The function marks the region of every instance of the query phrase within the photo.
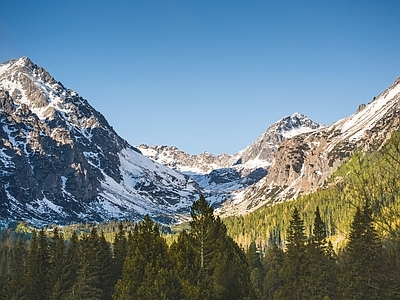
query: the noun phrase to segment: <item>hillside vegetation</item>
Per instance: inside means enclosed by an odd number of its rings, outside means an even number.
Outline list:
[[[20,223],[0,232],[0,299],[186,299],[267,299],[271,300],[296,299],[372,299],[400,299],[400,209],[399,205],[400,185],[400,133],[395,132],[387,143],[379,149],[367,153],[357,152],[334,174],[323,189],[295,200],[260,209],[249,215],[221,220],[203,196],[191,206],[192,221],[171,238],[171,229],[157,226],[147,215],[142,222],[112,222],[105,224],[77,224],[67,227],[36,230],[27,224]]]
[[[254,240],[257,246],[265,250],[266,246],[276,243],[283,246],[286,239],[286,232],[293,209],[297,207],[304,221],[306,234],[311,235],[315,209],[319,207],[322,219],[325,223],[328,239],[332,241],[337,250],[343,248],[347,239],[352,219],[358,207],[368,202],[372,208],[376,223],[377,230],[381,236],[388,239],[396,233],[400,218],[399,198],[400,194],[400,132],[394,132],[391,138],[382,148],[366,153],[358,151],[334,173],[323,189],[308,195],[301,196],[294,200],[281,203],[271,206],[263,207],[252,213],[244,216],[225,217],[224,222],[227,226],[229,235],[233,237],[239,244],[246,248]]]

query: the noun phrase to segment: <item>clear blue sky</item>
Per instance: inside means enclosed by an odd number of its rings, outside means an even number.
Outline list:
[[[0,6],[0,62],[26,56],[47,70],[67,87],[76,91],[104,115],[117,132],[131,144],[173,145],[190,154],[197,154],[208,151],[216,155],[223,153],[234,154],[253,142],[274,122],[297,111],[320,123],[329,124],[353,113],[360,103],[367,103],[391,84],[400,74],[400,1],[235,1],[199,0],[173,1],[3,1]]]

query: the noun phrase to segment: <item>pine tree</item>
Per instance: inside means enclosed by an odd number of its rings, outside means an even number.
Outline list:
[[[313,228],[313,232],[312,236],[311,243],[315,249],[322,251],[320,252],[325,252],[326,240],[327,235],[326,230],[326,226],[321,217],[319,207],[317,206],[315,213],[314,223]]]
[[[0,300],[3,293],[4,295],[6,283],[9,281],[11,272],[10,269],[10,263],[11,247],[5,243],[5,241],[0,240]]]
[[[126,233],[123,225],[121,221],[118,226],[118,231],[115,235],[113,245],[113,252],[114,270],[113,275],[114,285],[122,276],[122,272],[123,266],[125,259],[127,256],[127,244]]]
[[[76,282],[77,274],[80,264],[80,247],[78,238],[77,234],[74,230],[66,251],[66,264],[64,268],[64,276],[65,293],[62,298],[64,299],[73,298],[75,294],[73,287]]]
[[[197,253],[199,264],[199,297],[202,299],[241,299],[253,295],[253,292],[250,281],[250,272],[245,254],[227,234],[226,226],[222,222],[219,217],[215,217],[213,213],[213,209],[208,203],[202,195],[199,200],[193,203],[191,210],[190,235],[193,242],[193,246]]]
[[[286,245],[287,249],[283,265],[280,274],[283,281],[283,285],[278,290],[275,295],[275,299],[307,299],[308,295],[307,287],[302,279],[307,274],[308,262],[306,259],[306,240],[304,222],[301,218],[298,210],[295,206],[287,233],[287,240]]]
[[[305,282],[306,288],[309,292],[309,299],[323,299],[326,295],[329,299],[333,299],[337,298],[337,279],[336,264],[332,255],[332,248],[328,246],[326,239],[326,227],[320,215],[319,207],[317,207],[315,213],[313,233],[307,247],[307,252],[306,259],[308,262],[308,268],[305,276]]]
[[[124,264],[122,278],[117,281],[113,295],[113,299],[179,299],[182,297],[181,292],[181,287],[179,279],[165,240],[161,236],[158,228],[147,214],[144,219],[135,229],[132,235],[132,240],[128,240],[129,249],[127,257]]]
[[[273,244],[272,246],[267,248],[264,256],[262,262],[266,273],[262,284],[263,290],[263,299],[272,300],[274,299],[274,294],[283,284],[280,274],[283,265],[284,259],[284,253],[282,249],[277,246],[277,244]]]
[[[96,258],[99,272],[98,277],[99,275],[99,287],[102,291],[101,299],[104,300],[111,299],[112,291],[113,293],[113,288],[115,284],[113,274],[114,270],[114,266],[113,262],[112,253],[110,245],[106,240],[102,231],[99,240],[98,251],[99,251]]]
[[[385,293],[382,289],[382,283],[381,279],[382,269],[382,244],[374,227],[373,222],[372,211],[367,201],[362,210],[358,207],[354,216],[349,236],[349,241],[345,250],[345,258],[344,271],[346,275],[343,283],[344,287],[344,297],[347,299],[386,299]]]
[[[37,237],[36,231],[33,232],[29,253],[27,260],[27,270],[26,275],[27,291],[30,299],[35,300],[44,300],[48,299],[49,291],[49,278],[50,262],[49,243],[44,229],[42,229]]]
[[[263,268],[261,263],[261,259],[260,255],[257,251],[256,245],[254,241],[250,243],[250,245],[246,254],[249,267],[251,273],[250,278],[254,290],[258,298],[260,299],[262,294],[262,287],[263,279],[265,276]]]
[[[26,291],[25,276],[26,268],[27,250],[25,244],[20,237],[17,243],[13,248],[12,254],[11,271],[11,276],[7,283],[5,284],[4,289],[1,294],[1,299],[8,300],[18,300],[29,299]]]
[[[97,299],[101,299],[103,292],[100,287],[99,268],[98,262],[99,244],[99,239],[96,227],[93,227],[88,236],[83,236],[80,242],[81,246],[80,250],[79,267],[77,271],[77,278],[67,299],[83,299],[88,300]]]
[[[192,237],[188,234],[186,230],[184,230],[179,233],[177,240],[173,242],[170,248],[170,251],[174,259],[176,267],[176,271],[180,278],[182,283],[183,293],[187,299],[199,299],[200,292],[198,284],[200,272],[200,259],[198,253],[194,247],[194,242]]]
[[[203,195],[201,195],[199,200],[193,203],[190,214],[191,214],[192,220],[190,223],[190,233],[193,238],[196,248],[199,254],[200,260],[200,266],[201,272],[206,273],[209,271],[209,263],[212,258],[216,239],[218,235],[218,230],[220,226],[219,221],[217,223],[213,213],[213,209],[207,202]]]
[[[254,298],[255,296],[253,288],[250,279],[250,271],[245,254],[233,240],[225,233],[216,240],[216,250],[213,257],[212,266],[213,271],[212,278],[214,285],[214,292],[217,299],[245,299],[249,297]]]
[[[50,269],[49,284],[50,294],[49,299],[54,300],[61,299],[66,292],[65,281],[65,276],[66,256],[65,241],[62,233],[60,233],[57,226],[53,231],[52,241],[50,245]]]

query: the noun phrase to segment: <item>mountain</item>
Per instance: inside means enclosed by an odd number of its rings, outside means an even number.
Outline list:
[[[297,135],[281,143],[274,156],[268,175],[242,193],[235,196],[225,203],[218,213],[225,215],[233,215],[246,213],[254,210],[263,205],[269,205],[289,199],[305,193],[309,193],[323,187],[327,180],[337,168],[345,162],[356,150],[367,151],[377,149],[383,145],[390,137],[392,132],[400,128],[399,109],[400,111],[400,78],[398,78],[389,88],[366,105],[360,105],[356,112],[350,116],[338,121],[327,127],[321,127],[314,131]]]
[[[215,156],[207,151],[199,155],[191,155],[184,152],[173,146],[149,146],[144,144],[137,146],[144,155],[164,165],[179,171],[189,176],[202,187],[208,200],[215,204],[220,204],[259,181],[267,175],[275,154],[282,142],[299,134],[315,131],[322,126],[299,113],[295,113],[291,116],[286,116],[269,127],[255,142],[236,154],[223,154]]]
[[[36,224],[57,223],[68,223],[78,221],[99,221],[128,218],[138,220],[148,213],[156,220],[166,223],[174,222],[180,219],[182,214],[187,214],[192,202],[198,198],[202,191],[198,184],[186,175],[153,161],[145,156],[136,148],[130,145],[116,133],[103,116],[73,90],[66,88],[52,77],[45,69],[36,65],[26,57],[0,64],[0,67],[0,192],[0,216],[4,223],[13,220],[25,220]]]
[[[141,145],[133,147],[117,134],[102,115],[75,91],[66,88],[45,70],[24,57],[0,64],[0,224],[16,220],[23,220],[36,224],[106,221],[112,219],[141,219],[146,213],[161,223],[173,223],[187,218],[191,204],[202,194],[215,206],[221,215],[234,215],[248,213],[262,206],[280,202],[323,188],[331,174],[358,149],[366,151],[380,147],[399,126],[400,79],[396,80],[387,90],[366,105],[361,105],[354,114],[329,126],[321,126],[299,113],[286,117],[273,124],[252,144],[235,154],[214,155],[207,152],[200,155],[190,155],[172,146],[155,146]]]

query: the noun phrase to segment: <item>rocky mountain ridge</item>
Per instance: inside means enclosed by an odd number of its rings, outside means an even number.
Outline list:
[[[142,155],[139,150],[130,145],[116,133],[103,116],[74,91],[66,88],[52,77],[46,70],[36,65],[27,58],[23,57],[0,65],[0,171],[0,221],[24,220],[37,224],[54,223],[67,223],[77,221],[100,221],[125,218],[140,219],[147,213],[157,220],[167,223],[177,221],[180,214],[186,214],[192,202],[197,199],[202,192],[200,187],[189,177],[155,162]]]
[[[58,223],[63,224],[79,221],[106,221],[112,219],[140,219],[147,213],[161,223],[173,223],[187,218],[190,205],[202,194],[218,208],[217,212],[223,215],[244,214],[252,211],[261,206],[274,204],[321,188],[332,173],[357,149],[368,150],[385,142],[393,131],[399,128],[400,79],[396,80],[388,89],[367,105],[360,105],[356,113],[329,126],[322,126],[297,113],[282,119],[272,125],[252,144],[235,154],[224,154],[216,156],[207,152],[200,155],[189,155],[172,146],[131,146],[113,130],[104,117],[74,91],[66,88],[44,69],[25,57],[0,64],[0,225],[13,220],[23,220],[36,224]]]
[[[310,193],[322,187],[326,181],[338,167],[352,155],[356,149],[366,151],[379,148],[390,137],[392,132],[400,128],[400,78],[398,78],[389,88],[366,105],[361,105],[353,115],[338,121],[327,127],[322,127],[312,132],[298,135],[284,141],[276,152],[271,166],[268,175],[245,191],[234,196],[219,209],[219,213],[226,215],[231,215],[247,213],[254,210],[263,205],[269,205],[290,199],[304,193]]]
[[[285,117],[273,124],[252,144],[235,154],[223,154],[215,156],[209,152],[205,152],[199,155],[191,155],[184,152],[173,146],[150,146],[143,144],[137,147],[142,153],[153,160],[179,171],[189,176],[203,188],[208,200],[216,204],[222,203],[226,200],[232,197],[233,193],[244,190],[257,182],[267,175],[275,153],[282,142],[301,133],[314,131],[322,126],[299,113],[295,113],[291,116]]]

